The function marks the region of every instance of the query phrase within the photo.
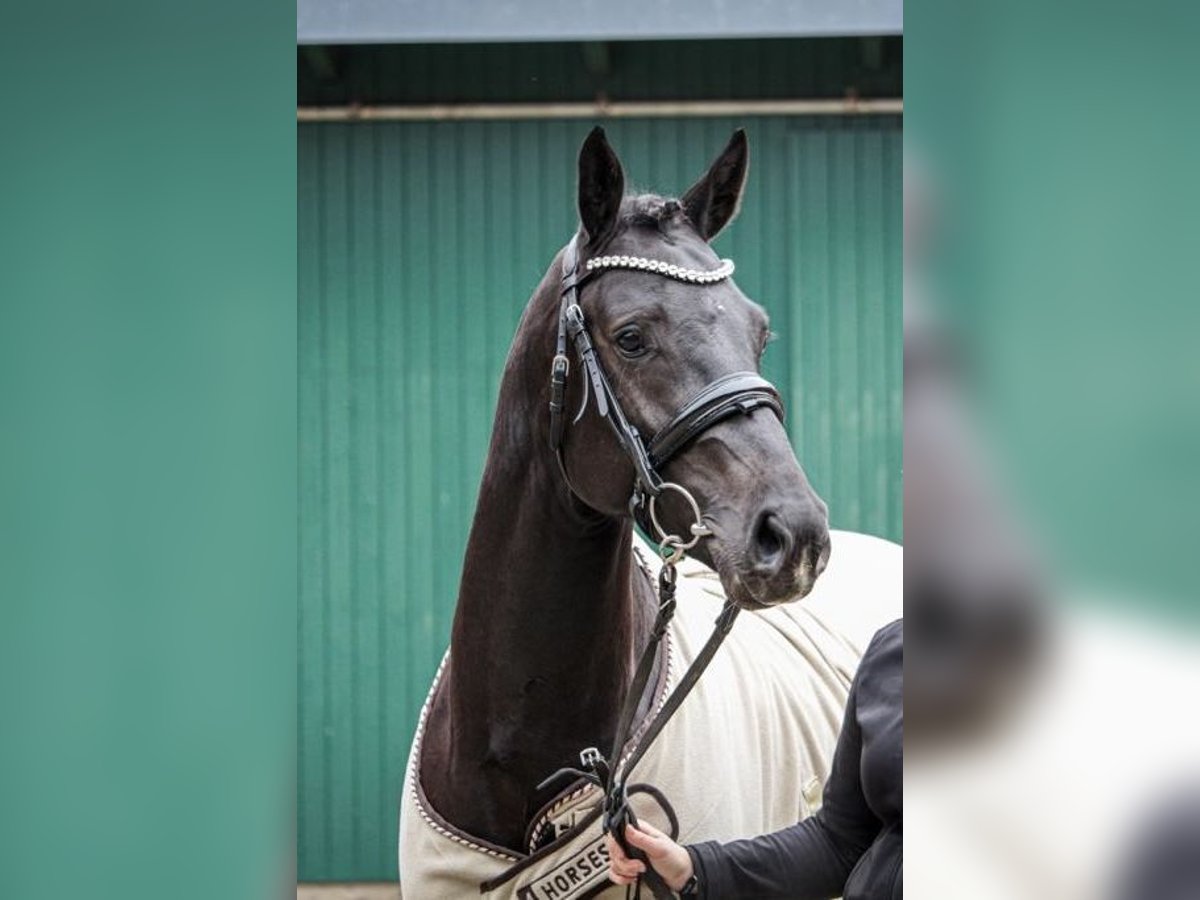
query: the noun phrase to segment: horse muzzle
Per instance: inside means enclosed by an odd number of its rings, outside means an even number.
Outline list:
[[[740,548],[725,546],[715,554],[728,595],[743,608],[762,609],[801,599],[810,593],[827,565],[831,547],[825,505],[814,496],[812,500],[794,504],[770,503],[754,515],[744,530]]]

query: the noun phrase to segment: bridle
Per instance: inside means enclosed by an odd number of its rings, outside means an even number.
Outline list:
[[[577,238],[572,238],[563,251],[561,293],[557,338],[550,379],[550,444],[567,485],[575,496],[561,451],[566,422],[564,405],[570,364],[567,354],[569,337],[585,371],[583,403],[575,422],[584,414],[591,394],[595,396],[596,411],[609,424],[635,470],[635,486],[628,506],[646,533],[657,534],[660,543],[669,537],[679,556],[711,532],[703,523],[697,502],[683,486],[662,480],[658,471],[702,433],[727,418],[765,406],[783,420],[783,404],[774,386],[754,372],[742,371],[721,376],[693,396],[646,442],[626,415],[602,367],[579,303],[579,290],[585,282],[613,269],[639,270],[702,285],[723,280],[733,273],[733,263],[726,259],[719,268],[706,272],[637,257],[607,256],[590,259],[581,272],[578,261]],[[666,491],[676,492],[689,502],[695,517],[689,541],[666,533],[657,522],[656,501]]]
[[[569,338],[585,372],[583,401],[575,422],[583,415],[593,394],[598,414],[607,421],[635,470],[635,486],[629,502],[630,511],[644,531],[657,537],[662,565],[658,580],[659,607],[649,642],[641,656],[621,711],[613,744],[607,761],[595,747],[580,753],[581,769],[561,769],[538,786],[540,791],[567,776],[592,782],[605,792],[603,826],[632,858],[645,857],[626,843],[624,824],[638,824],[628,800],[632,793],[648,793],[656,797],[672,824],[673,837],[678,836],[678,823],[667,799],[650,785],[628,785],[628,776],[692,689],[732,627],[740,608],[727,599],[711,636],[633,749],[622,757],[659,648],[675,610],[676,562],[711,531],[704,523],[699,504],[684,486],[663,480],[658,471],[702,433],[731,416],[766,407],[783,420],[783,404],[775,387],[756,373],[743,370],[720,377],[695,394],[647,442],[629,420],[602,367],[579,301],[580,288],[589,280],[614,269],[642,271],[704,286],[730,277],[734,263],[725,259],[719,268],[705,272],[638,257],[604,256],[590,259],[581,271],[576,237],[563,251],[561,291],[557,338],[550,379],[550,443],[568,489],[577,496],[568,475],[562,449],[565,427],[564,405],[570,364],[567,354]],[[688,538],[666,532],[657,516],[656,501],[667,491],[678,493],[689,504],[693,517]],[[656,897],[673,896],[649,865],[644,876]]]

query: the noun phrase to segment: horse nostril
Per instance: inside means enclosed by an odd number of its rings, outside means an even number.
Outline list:
[[[772,570],[779,570],[791,547],[792,538],[779,516],[771,511],[760,515],[754,534],[754,545],[759,565]]]
[[[830,541],[827,529],[822,529],[820,534],[807,545],[806,552],[806,561],[813,573],[813,577],[819,577],[824,571],[828,563],[830,547]]]

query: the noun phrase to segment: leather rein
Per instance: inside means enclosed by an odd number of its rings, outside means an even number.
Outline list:
[[[728,277],[733,265],[728,262],[706,279],[703,274],[638,258],[604,257],[580,268],[576,237],[564,248],[557,342],[550,377],[550,444],[569,490],[577,496],[567,474],[562,448],[565,429],[564,402],[570,369],[568,338],[585,372],[583,403],[575,420],[580,420],[593,395],[598,414],[608,422],[635,471],[635,486],[629,502],[630,511],[644,531],[658,537],[661,566],[658,578],[658,610],[649,641],[641,655],[624,702],[613,744],[607,759],[594,747],[580,753],[581,768],[561,768],[538,786],[540,791],[565,778],[585,780],[601,788],[605,796],[602,824],[630,857],[645,860],[644,854],[627,844],[624,825],[638,823],[629,801],[631,794],[648,793],[655,797],[670,819],[673,838],[678,836],[678,821],[663,795],[651,786],[627,783],[632,771],[698,681],[734,624],[740,608],[727,598],[716,621],[714,631],[667,700],[630,752],[622,757],[652,673],[656,656],[675,611],[676,564],[702,537],[711,536],[696,499],[683,486],[663,480],[658,471],[699,435],[731,416],[767,407],[782,420],[784,409],[776,388],[754,372],[737,372],[720,377],[693,396],[647,442],[625,414],[600,361],[579,301],[582,284],[612,268],[636,268],[705,284]],[[655,501],[668,491],[678,493],[689,503],[694,518],[688,539],[667,532],[659,522]],[[657,899],[673,895],[649,864],[644,877]]]

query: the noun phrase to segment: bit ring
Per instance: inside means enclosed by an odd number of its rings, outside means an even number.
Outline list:
[[[659,495],[651,495],[649,502],[649,513],[651,521],[656,529],[663,548],[669,543],[678,549],[680,556],[682,552],[690,549],[698,543],[701,537],[711,536],[712,532],[703,522],[701,511],[697,502],[690,492],[680,485],[672,482],[662,482]],[[656,509],[656,502],[661,493],[669,490],[673,491],[681,495],[691,507],[695,522],[690,526],[691,540],[685,543],[678,535],[668,534],[658,519]]]

